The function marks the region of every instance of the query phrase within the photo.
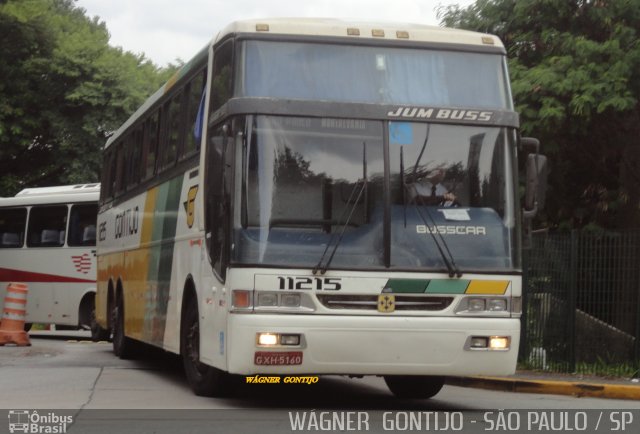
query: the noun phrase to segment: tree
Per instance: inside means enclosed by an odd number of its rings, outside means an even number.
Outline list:
[[[5,39],[0,47],[0,174],[0,195],[12,195],[24,187],[98,181],[102,159],[101,150],[109,134],[125,121],[130,114],[171,75],[176,68],[160,69],[142,55],[136,55],[108,45],[109,35],[104,23],[87,17],[83,9],[75,7],[73,0],[12,0],[0,3],[0,33]]]
[[[546,215],[549,225],[559,227],[578,227],[593,225],[610,228],[639,226],[640,218],[640,114],[639,108],[640,84],[640,1],[577,0],[479,0],[467,8],[449,7],[440,11],[444,25],[497,34],[503,41],[508,54],[513,96],[520,114],[523,134],[539,136],[552,165]]]

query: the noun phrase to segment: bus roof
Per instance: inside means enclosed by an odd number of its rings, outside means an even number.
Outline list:
[[[98,200],[100,191],[100,183],[94,183],[92,184],[82,184],[62,186],[56,186],[24,189],[18,193],[14,197],[0,198],[0,207],[49,204],[71,203],[84,202],[92,202]]]
[[[33,196],[69,194],[93,193],[100,192],[100,183],[94,183],[92,184],[81,184],[61,186],[44,187],[23,189],[23,190],[16,194],[16,197],[23,196]]]
[[[220,32],[213,42],[215,43],[234,33],[263,33],[289,35],[320,36],[333,37],[348,37],[356,39],[391,40],[398,40],[466,45],[489,46],[504,48],[499,38],[494,35],[463,30],[442,27],[408,23],[378,22],[351,21],[329,18],[266,18],[237,21],[230,24]]]
[[[500,39],[494,35],[450,28],[407,23],[379,23],[359,21],[351,21],[329,18],[267,18],[263,19],[251,19],[232,22],[221,31],[217,35],[209,44],[202,49],[159,89],[144,102],[130,117],[107,141],[104,148],[106,149],[124,133],[142,115],[168,92],[179,79],[187,74],[193,67],[206,59],[210,47],[230,35],[239,33],[272,34],[293,36],[297,35],[333,38],[340,37],[358,40],[366,39],[373,40],[394,40],[407,42],[411,41],[438,44],[448,44],[460,46],[490,47],[504,51],[504,47]]]

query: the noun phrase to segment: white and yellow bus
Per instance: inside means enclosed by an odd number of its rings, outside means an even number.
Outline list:
[[[103,328],[112,329],[114,353],[128,358],[138,340],[182,355],[188,381],[197,395],[225,394],[230,375],[339,374],[383,376],[392,392],[401,397],[432,397],[442,388],[444,375],[509,374],[515,370],[519,342],[521,306],[521,213],[517,191],[518,116],[513,109],[503,44],[493,35],[417,25],[384,25],[316,19],[266,19],[232,23],[155,94],[107,141],[98,226],[98,270],[97,319]],[[417,183],[433,179],[436,172],[451,195],[419,196]]]
[[[33,323],[52,324],[59,326],[91,328],[95,338],[104,338],[105,334],[100,334],[95,322],[94,307],[96,280],[96,224],[100,186],[96,184],[76,185],[22,189],[15,197],[0,198],[0,306],[2,306],[8,282],[26,282],[29,290],[26,311],[26,321],[28,325]]]

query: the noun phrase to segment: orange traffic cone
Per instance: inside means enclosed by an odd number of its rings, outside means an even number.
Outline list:
[[[16,344],[18,346],[31,346],[28,334],[24,330],[28,289],[27,284],[15,283],[10,283],[7,288],[4,304],[2,319],[0,323],[0,346],[10,343]]]

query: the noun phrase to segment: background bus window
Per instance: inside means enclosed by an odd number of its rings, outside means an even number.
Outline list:
[[[7,209],[0,209],[0,248],[13,248],[22,247],[24,241],[24,237],[26,222],[26,217],[27,213],[26,208],[9,208]]]
[[[64,245],[66,227],[67,215],[68,210],[66,205],[61,206],[40,206],[32,208],[30,214],[27,241],[28,247],[60,247]]]
[[[71,209],[70,215],[69,234],[67,242],[69,246],[96,246],[96,225],[98,206],[95,204],[89,204],[87,205],[73,205]]]

